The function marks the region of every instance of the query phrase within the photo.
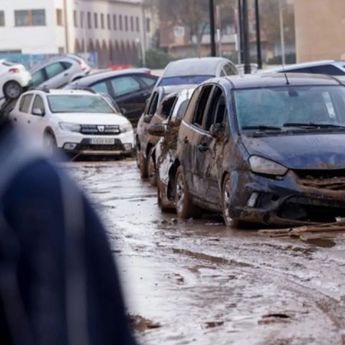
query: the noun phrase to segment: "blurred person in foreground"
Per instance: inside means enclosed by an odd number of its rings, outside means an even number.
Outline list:
[[[1,210],[0,215],[0,344],[27,345],[110,345],[135,344],[128,325],[117,271],[104,228],[87,199],[71,179],[67,176],[47,158],[42,150],[26,140],[24,135],[13,129],[7,118],[9,103],[0,109],[0,158],[1,162],[0,187]]]

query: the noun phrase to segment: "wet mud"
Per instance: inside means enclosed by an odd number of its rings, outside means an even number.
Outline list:
[[[255,230],[227,229],[218,217],[207,216],[202,219],[179,222],[172,213],[162,214],[157,205],[156,190],[147,183],[141,182],[135,161],[125,160],[121,161],[68,163],[64,167],[71,172],[86,190],[105,222],[122,277],[129,314],[139,342],[144,345],[173,344],[259,344],[266,345],[345,344],[345,236],[344,232],[305,234],[295,238],[262,236]]]

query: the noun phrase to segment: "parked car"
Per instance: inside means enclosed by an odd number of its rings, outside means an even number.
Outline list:
[[[25,93],[20,97],[14,109],[10,114],[10,119],[17,125],[31,132],[35,132],[49,150],[56,148],[63,150],[70,154],[95,155],[132,155],[134,144],[134,134],[132,126],[128,120],[116,111],[108,101],[98,94],[86,91],[72,90],[52,90],[47,92],[39,90],[33,90]]]
[[[19,97],[21,93],[27,89],[30,85],[31,81],[31,75],[22,64],[11,62],[4,59],[0,59],[0,100],[5,99],[15,99]]]
[[[145,109],[138,122],[136,134],[136,142],[137,164],[139,168],[141,177],[143,178],[147,178],[153,174],[152,165],[152,157],[153,149],[159,138],[156,136],[149,135],[148,130],[149,125],[157,123],[161,123],[168,117],[178,95],[165,99],[166,96],[170,94],[190,86],[187,85],[178,85],[176,86],[169,86],[156,88],[147,102]],[[153,184],[155,184],[153,178],[149,181]]]
[[[148,69],[142,68],[137,69],[130,69],[118,71],[104,72],[97,73],[78,80],[65,87],[68,89],[81,89],[90,88],[100,93],[104,93],[110,95],[117,103],[121,109],[123,114],[129,119],[135,127],[144,109],[146,101],[150,95],[154,85],[159,77],[150,74]]]
[[[195,85],[199,84],[208,79],[221,76],[237,75],[238,73],[236,66],[228,59],[220,57],[206,57],[202,58],[190,58],[178,60],[169,63],[164,70],[163,73],[157,82],[155,87],[163,86],[180,85],[184,84]]]
[[[60,88],[64,86],[69,83],[79,79],[85,76],[90,73],[91,67],[87,65],[84,60],[74,55],[67,55],[65,56],[55,57],[39,65],[34,67],[31,71],[32,77],[32,86],[35,88],[40,87],[50,89],[55,89]]]
[[[218,78],[204,83],[195,90],[179,130],[177,148],[177,157],[169,172],[175,186],[169,198],[174,198],[178,217],[185,219],[191,217],[199,208],[222,213],[226,224],[230,225],[232,220],[239,221],[270,224],[299,224],[307,222],[328,222],[345,215],[345,86],[336,78],[327,76],[290,74],[275,74],[243,78]]]
[[[338,76],[345,76],[345,61],[327,60],[322,61],[315,61],[288,65],[284,67],[280,67],[261,71],[261,73],[267,73],[276,72],[280,73],[284,72],[293,73],[301,73],[322,74]]]
[[[185,89],[177,93],[170,94],[163,102],[170,98],[175,99],[174,104],[167,119],[162,123],[153,124],[149,126],[148,131],[150,135],[159,137],[159,142],[155,145],[150,162],[154,162],[154,165],[150,164],[148,165],[153,167],[149,171],[149,178],[152,170],[156,178],[157,190],[157,196],[158,204],[162,211],[173,210],[175,206],[174,200],[170,198],[173,186],[169,174],[169,172],[176,159],[177,136],[180,125],[195,87],[190,87],[192,88]]]

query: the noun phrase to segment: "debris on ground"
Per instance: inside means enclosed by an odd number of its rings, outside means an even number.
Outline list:
[[[210,322],[206,322],[205,324],[207,329],[208,328],[213,328],[218,327],[223,325],[225,323],[222,321],[212,321]]]
[[[129,317],[130,322],[132,326],[135,330],[140,332],[144,332],[147,330],[160,328],[161,326],[160,324],[150,320],[146,319],[143,317],[139,315],[128,315]]]

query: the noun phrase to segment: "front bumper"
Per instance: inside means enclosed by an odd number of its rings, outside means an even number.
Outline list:
[[[133,154],[134,146],[134,138],[133,133],[130,132],[121,134],[116,136],[103,135],[93,136],[88,136],[77,133],[65,132],[57,136],[57,144],[59,149],[61,149],[67,153],[75,154],[88,155],[123,155],[130,156]]]
[[[233,185],[233,191],[230,206],[230,213],[233,218],[244,221],[249,222],[279,225],[297,225],[309,223],[330,222],[335,221],[337,217],[345,217],[345,185],[343,190],[332,190],[328,189],[323,186],[319,188],[304,185],[298,177],[293,171],[289,171],[285,177],[281,178],[270,178],[248,172],[240,171],[234,178],[237,183]]]

